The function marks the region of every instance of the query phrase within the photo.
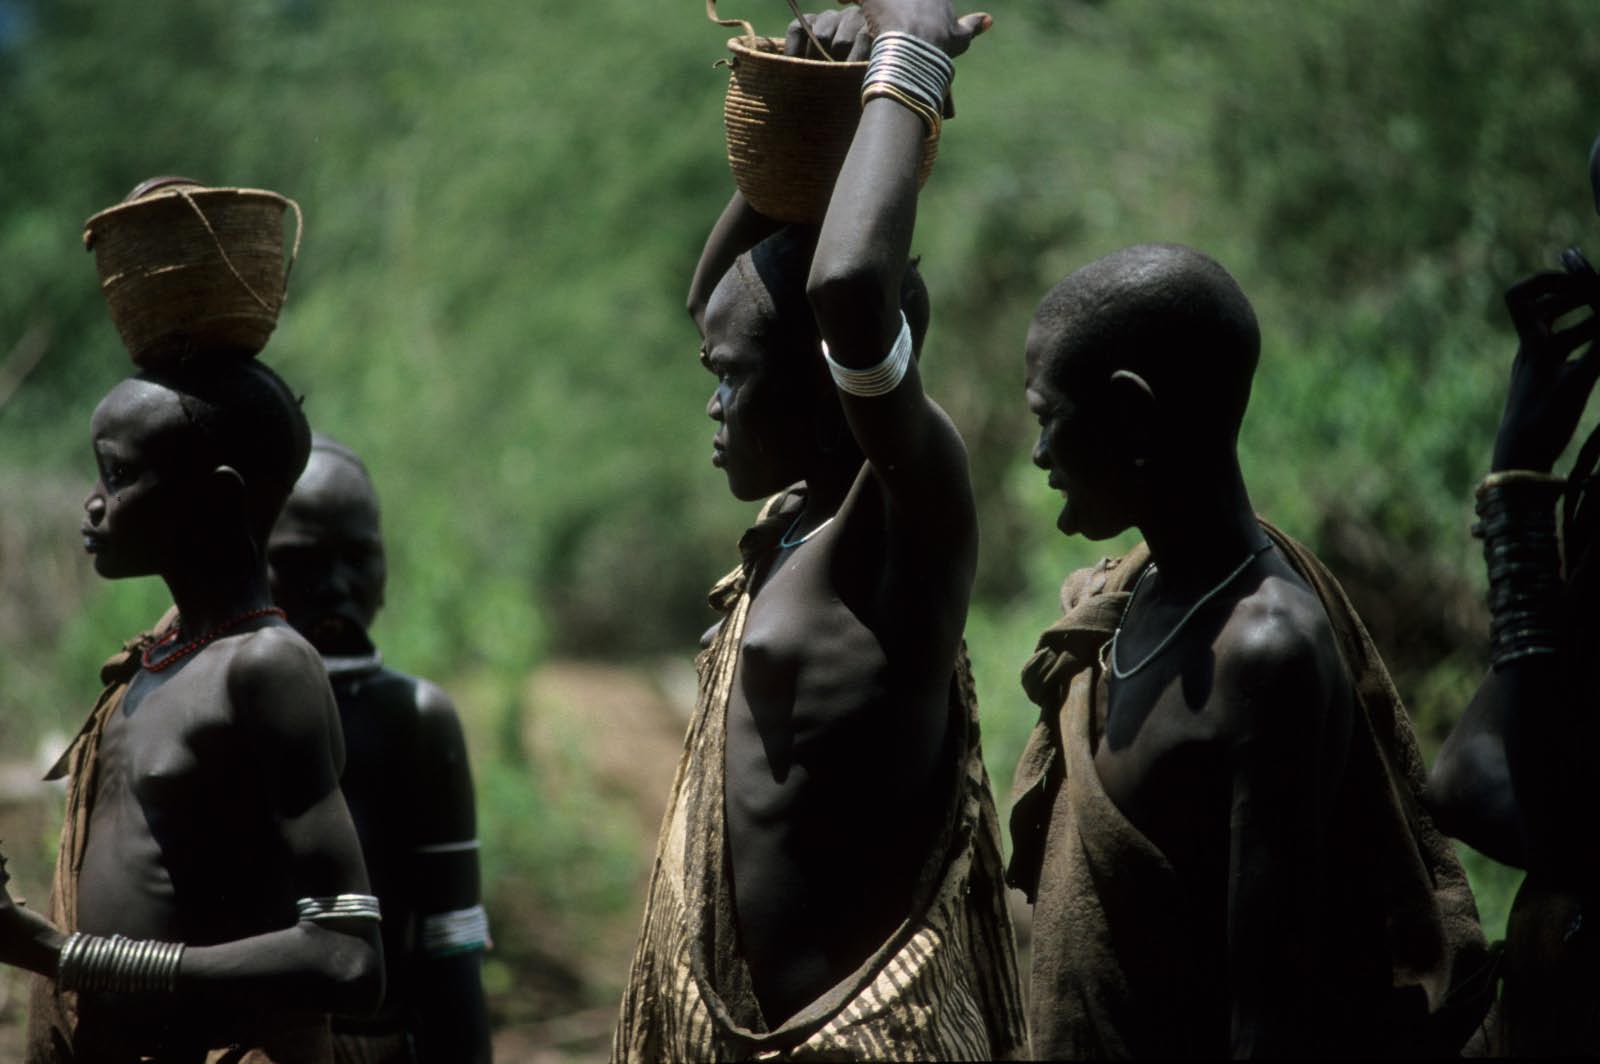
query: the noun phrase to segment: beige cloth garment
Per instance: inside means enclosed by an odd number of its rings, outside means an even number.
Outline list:
[[[951,685],[951,708],[962,726],[958,787],[943,831],[920,877],[908,918],[857,971],[772,1031],[764,1028],[738,948],[724,848],[724,752],[727,704],[750,598],[746,586],[753,564],[771,550],[802,501],[798,492],[770,499],[757,525],[740,541],[746,563],[716,586],[711,602],[726,615],[711,645],[699,658],[700,690],[663,822],[641,930],[614,1038],[613,1062],[697,1061],[759,1059],[810,1060],[998,1059],[1026,1055],[1027,1045],[1012,927],[1005,905],[998,822],[980,752],[974,691],[964,649]]]
[[[225,1044],[151,1057],[122,1045],[114,1032],[81,1030],[75,993],[58,991],[53,981],[37,975],[31,979],[25,1063],[30,1064],[227,1064],[331,1064],[329,1021],[324,1014],[280,1014],[251,1024],[251,1032],[234,1030]],[[141,668],[142,651],[158,642],[177,623],[177,610],[171,608],[152,629],[129,641],[101,667],[101,681],[106,685],[81,730],[45,778],[68,778],[67,800],[48,910],[53,923],[65,933],[78,929],[78,880],[88,842],[88,827],[96,794],[99,744],[105,727],[122,703],[130,684]]]
[[[1143,543],[1124,557],[1074,574],[1063,587],[1064,618],[1045,632],[1023,674],[1024,687],[1043,712],[1017,767],[1010,824],[1014,848],[1007,879],[1035,902],[1030,1016],[1035,1050],[1043,1057],[1220,1056],[1229,1052],[1226,944],[1215,935],[1217,916],[1197,914],[1168,859],[1127,820],[1103,790],[1092,758],[1104,726],[1106,687],[1097,655],[1118,624],[1132,585],[1150,560]],[[1325,843],[1331,850],[1323,907],[1283,933],[1297,935],[1318,960],[1303,1048],[1308,1055],[1441,1055],[1458,1051],[1487,1007],[1490,963],[1470,889],[1448,840],[1435,828],[1420,801],[1425,772],[1403,706],[1367,633],[1331,574],[1303,547],[1263,522],[1275,546],[1315,591],[1330,620],[1359,705],[1344,775]]]

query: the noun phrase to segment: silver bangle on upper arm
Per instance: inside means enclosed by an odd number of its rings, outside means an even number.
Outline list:
[[[913,343],[908,321],[902,311],[900,330],[887,356],[875,366],[858,370],[843,366],[831,358],[826,341],[822,342],[822,351],[835,384],[842,392],[859,397],[875,397],[888,394],[896,389],[906,376],[911,360]]]
[[[414,847],[414,853],[425,855],[478,851],[480,843],[476,837],[472,839],[438,843],[424,844]]]
[[[303,921],[318,922],[325,920],[362,919],[381,920],[379,901],[376,896],[363,894],[342,894],[333,896],[300,898],[296,903],[299,919]]]
[[[491,942],[487,914],[480,904],[463,909],[427,915],[421,918],[419,931],[421,950],[424,956],[439,957],[488,949]]]

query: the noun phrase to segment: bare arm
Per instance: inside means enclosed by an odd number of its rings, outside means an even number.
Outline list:
[[[808,293],[819,328],[833,359],[847,368],[862,369],[877,365],[888,355],[901,327],[900,292],[915,223],[917,200],[917,174],[927,130],[918,114],[891,98],[869,99],[829,203],[808,282]],[[950,423],[924,395],[914,363],[899,386],[887,394],[869,398],[840,393],[851,431],[896,504],[917,518],[941,516],[947,529],[965,535],[964,522],[955,521],[951,485],[970,485],[964,448]],[[862,10],[875,31],[904,30],[953,56],[965,51],[972,38],[989,24],[986,14],[955,19],[948,0],[864,0]]]
[[[686,306],[691,317],[703,336],[705,310],[715,287],[740,255],[754,247],[781,227],[779,223],[759,213],[736,191],[719,217],[707,239],[692,278]]]
[[[229,690],[247,749],[263,764],[263,776],[274,782],[269,798],[276,813],[294,898],[370,893],[358,839],[337,782],[343,762],[342,735],[333,696],[313,649],[285,629],[265,629],[251,636],[236,654],[229,672]],[[178,993],[200,997],[255,998],[275,1005],[352,1014],[372,1013],[383,998],[382,943],[375,920],[302,921],[283,929],[227,943],[187,948],[179,970]]]
[[[1350,706],[1333,646],[1322,647],[1296,623],[1273,616],[1249,625],[1233,649],[1232,664],[1218,667],[1230,707],[1232,783],[1227,934],[1232,1056],[1292,1056],[1309,1021],[1307,991],[1321,959],[1316,949],[1316,914],[1322,910],[1327,808],[1331,792],[1330,756],[1342,768],[1340,736],[1348,743]]]
[[[1440,829],[1501,863],[1526,868],[1526,856],[1521,814],[1512,783],[1506,748],[1506,732],[1512,707],[1530,697],[1532,689],[1544,687],[1550,680],[1543,675],[1552,663],[1543,658],[1530,658],[1504,673],[1489,672],[1463,715],[1441,747],[1433,765],[1424,798]]]
[[[416,910],[422,923],[421,941],[413,987],[417,996],[407,1007],[414,1020],[419,1064],[488,1064],[491,1053],[488,1019],[481,978],[482,953],[487,942],[472,943],[460,926],[470,922],[463,914],[482,913],[474,795],[464,736],[454,706],[444,691],[424,681],[418,687],[419,728],[414,778],[419,782],[415,815],[417,844],[412,857],[410,878]],[[445,926],[455,926],[451,939],[440,938]]]
[[[1571,660],[1572,645],[1569,632],[1560,653],[1519,657],[1490,672],[1440,751],[1431,772],[1426,798],[1442,829],[1498,861],[1520,867],[1546,866],[1570,853],[1575,777],[1566,758],[1587,735],[1582,662]],[[1600,283],[1579,254],[1568,252],[1566,273],[1544,272],[1514,284],[1505,297],[1520,340],[1491,464],[1494,471],[1516,470],[1547,474],[1573,435],[1600,368],[1593,315],[1559,329],[1556,324],[1587,306],[1592,310]],[[1569,565],[1582,545],[1568,544]],[[1577,810],[1577,822],[1587,824],[1588,810]]]

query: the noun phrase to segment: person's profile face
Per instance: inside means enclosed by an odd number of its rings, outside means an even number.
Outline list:
[[[324,654],[358,653],[367,647],[367,631],[382,603],[386,568],[376,497],[369,482],[348,459],[326,450],[313,450],[306,468],[287,501],[268,539],[267,554],[273,599],[286,612],[290,624]]]
[[[1048,474],[1048,486],[1062,494],[1063,505],[1057,519],[1058,530],[1067,535],[1079,534],[1095,541],[1118,535],[1133,523],[1111,454],[1114,436],[1100,413],[1101,397],[1075,382],[1069,366],[1070,355],[1053,332],[1035,323],[1030,329],[1025,356],[1025,391],[1029,410],[1041,426],[1032,456],[1033,463]]]
[[[724,471],[734,497],[753,502],[779,491],[804,477],[804,455],[817,444],[808,428],[807,414],[814,400],[806,379],[791,366],[792,353],[778,349],[771,319],[744,291],[742,283],[731,270],[715,289],[707,305],[702,365],[718,379],[706,413],[719,426],[713,438],[712,464]]]
[[[181,460],[191,430],[175,391],[139,378],[128,378],[112,389],[97,407],[91,419],[91,440],[98,476],[84,505],[85,517],[80,529],[84,546],[100,576],[113,579],[165,573],[175,564],[188,510],[185,496],[196,488],[184,474],[186,466]]]

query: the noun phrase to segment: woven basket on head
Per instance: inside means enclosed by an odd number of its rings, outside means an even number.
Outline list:
[[[119,334],[136,363],[148,368],[193,352],[252,356],[263,348],[274,329],[285,297],[288,274],[299,248],[302,225],[300,209],[294,201],[268,190],[213,188],[167,182],[158,185],[137,198],[93,215],[85,224],[84,244],[94,252],[101,286]],[[283,217],[286,207],[293,210],[296,220],[293,250],[285,262]]]
[[[861,115],[860,95],[868,63],[812,60],[784,55],[783,39],[748,36],[728,39],[730,78],[723,109],[729,162],[738,189],[758,212],[785,222],[817,223],[822,220]],[[932,132],[925,140],[918,181],[925,184],[937,155],[938,135]]]

